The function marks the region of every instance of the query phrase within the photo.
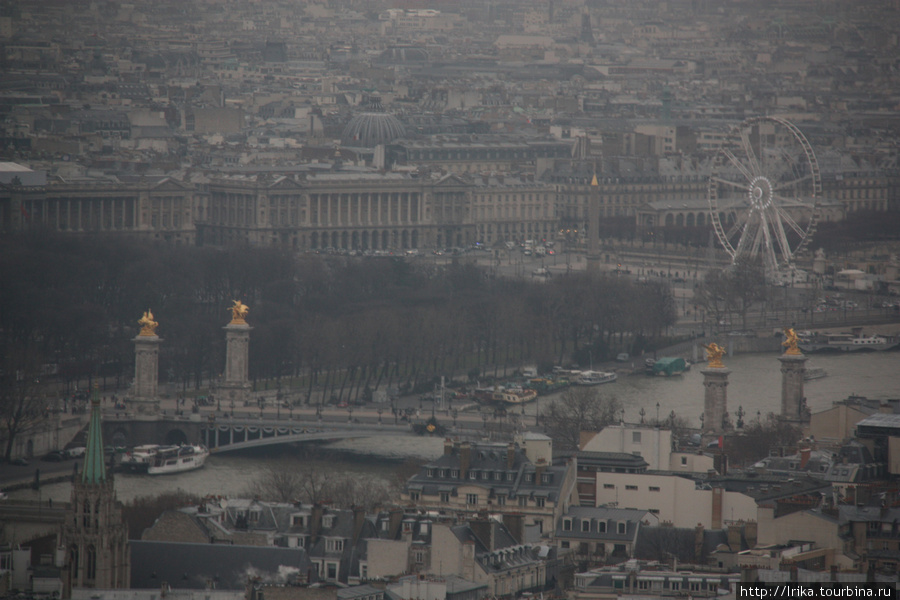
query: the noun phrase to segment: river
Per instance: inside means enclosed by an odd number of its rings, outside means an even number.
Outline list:
[[[279,460],[298,465],[314,465],[324,470],[333,470],[359,477],[390,481],[396,477],[406,458],[430,459],[440,456],[443,440],[435,438],[400,438],[388,441],[384,437],[342,441],[328,445],[325,452],[307,453],[289,447],[275,450],[213,455],[201,471],[154,477],[143,475],[116,474],[115,481],[118,498],[125,502],[166,491],[182,490],[197,495],[214,494],[233,497],[246,494],[259,474]],[[828,373],[827,377],[807,382],[804,389],[809,408],[815,413],[830,407],[833,403],[853,395],[884,399],[900,397],[900,352],[810,355],[807,367],[823,367]],[[674,378],[651,377],[639,375],[619,377],[618,381],[597,388],[602,393],[616,396],[624,405],[626,421],[638,421],[643,407],[647,421],[657,417],[657,404],[659,417],[664,419],[671,411],[697,425],[703,409],[702,365],[698,365],[685,374]],[[781,376],[777,353],[740,355],[726,358],[725,363],[729,369],[728,408],[733,420],[739,406],[744,408],[746,422],[780,410]],[[70,493],[70,483],[43,485],[40,491],[20,490],[10,494],[12,498],[68,501]],[[542,398],[526,407],[526,415],[532,416],[552,399]]]

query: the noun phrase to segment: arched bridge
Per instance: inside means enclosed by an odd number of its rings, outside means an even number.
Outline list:
[[[311,421],[307,422],[261,421],[229,421],[209,422],[202,431],[203,443],[214,453],[218,453],[276,444],[322,440],[387,436],[391,437],[417,435],[408,424],[400,425],[371,423],[335,422]]]
[[[202,418],[176,417],[153,419],[109,419],[103,421],[103,434],[107,444],[119,447],[130,447],[143,444],[161,444],[202,443],[208,447],[212,453],[218,453],[277,444],[322,440],[354,438],[412,436],[418,435],[414,428],[421,429],[423,423],[368,419],[319,419],[314,416],[286,419],[248,417],[242,418],[216,418],[204,414]],[[484,433],[482,421],[453,421],[452,435],[478,435]]]

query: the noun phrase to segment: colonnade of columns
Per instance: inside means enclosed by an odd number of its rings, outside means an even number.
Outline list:
[[[310,194],[310,224],[318,226],[379,225],[413,224],[419,223],[421,218],[420,196],[419,192],[364,192],[352,193]]]

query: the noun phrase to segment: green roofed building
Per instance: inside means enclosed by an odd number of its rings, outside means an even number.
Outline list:
[[[121,503],[117,501],[112,474],[107,468],[102,435],[100,401],[95,389],[92,402],[83,469],[81,473],[75,476],[69,510],[60,532],[60,546],[66,549],[66,561],[63,574],[64,585],[63,598],[69,598],[75,588],[111,589],[126,589],[130,587],[130,554],[127,529],[123,519]]]

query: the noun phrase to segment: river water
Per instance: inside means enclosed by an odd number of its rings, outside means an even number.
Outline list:
[[[213,494],[234,497],[246,494],[262,471],[280,461],[298,465],[313,465],[324,470],[388,482],[395,479],[406,458],[428,459],[440,456],[443,445],[439,438],[370,438],[337,442],[329,445],[326,452],[306,453],[290,447],[251,453],[228,453],[211,456],[203,469],[194,472],[152,477],[144,475],[116,474],[115,483],[119,499],[128,502],[135,498],[179,490],[198,495]],[[809,408],[815,412],[831,407],[834,402],[856,395],[882,399],[900,397],[900,352],[810,355],[806,367],[823,367],[828,373],[827,377],[807,382],[804,389]],[[627,422],[639,421],[642,407],[648,421],[658,416],[663,419],[673,411],[698,426],[703,407],[702,365],[697,365],[688,372],[676,377],[620,376],[617,382],[598,387],[600,393],[616,396],[623,403]],[[746,422],[754,420],[759,412],[763,419],[768,413],[780,411],[781,373],[776,353],[727,356],[724,362],[729,369],[728,408],[733,420],[739,406],[743,407]],[[40,491],[20,490],[9,494],[14,498],[68,501],[70,493],[70,483],[45,484]],[[552,398],[542,398],[526,407],[526,415],[532,416]]]

